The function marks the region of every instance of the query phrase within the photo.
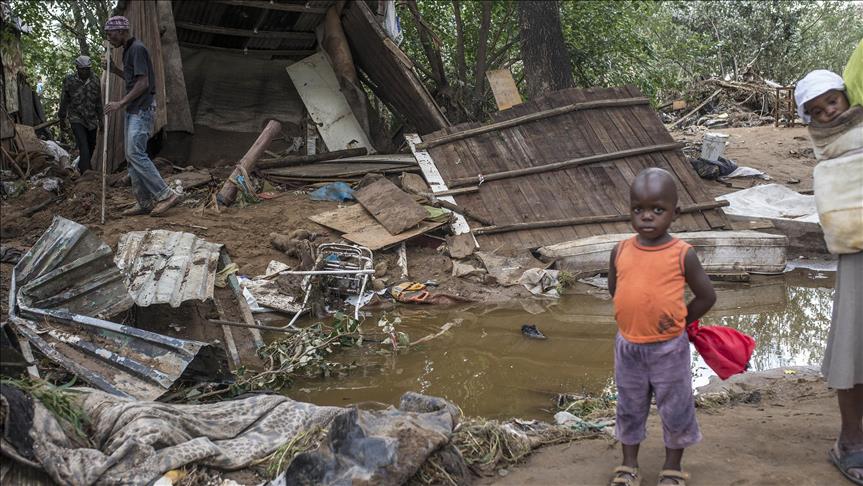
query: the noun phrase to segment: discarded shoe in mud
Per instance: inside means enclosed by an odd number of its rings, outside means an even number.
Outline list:
[[[521,331],[524,336],[534,339],[539,339],[543,340],[548,338],[540,331],[539,331],[536,325],[530,325],[526,324],[521,327]]]

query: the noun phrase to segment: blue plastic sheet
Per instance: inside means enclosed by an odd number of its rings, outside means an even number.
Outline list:
[[[353,193],[353,189],[347,183],[341,182],[336,182],[325,185],[319,188],[310,194],[310,199],[317,201],[333,201],[340,202],[354,200]]]

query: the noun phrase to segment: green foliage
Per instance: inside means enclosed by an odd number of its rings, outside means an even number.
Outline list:
[[[75,394],[69,389],[76,383],[74,378],[66,384],[57,386],[42,380],[25,378],[19,379],[3,378],[0,383],[20,389],[41,402],[61,423],[65,423],[68,427],[78,438],[86,441],[87,437],[86,431],[88,421],[81,407],[77,402]]]
[[[328,357],[341,347],[349,347],[361,345],[363,341],[359,321],[338,312],[330,326],[325,326],[321,323],[314,324],[284,338],[275,340],[257,351],[265,363],[264,371],[254,373],[242,368],[236,371],[237,379],[231,391],[237,395],[253,390],[265,389],[278,390],[289,387],[296,375],[317,376],[329,376],[334,373],[345,369],[346,365],[330,361]]]
[[[584,87],[634,84],[656,101],[664,101],[702,78],[735,79],[749,72],[783,84],[792,84],[812,69],[825,68],[840,73],[856,45],[863,36],[863,7],[859,2],[787,0],[687,1],[598,0],[560,1],[562,28],[576,85]],[[477,79],[474,71],[479,40],[482,1],[476,0],[450,1],[418,0],[417,6],[424,22],[436,35],[448,82],[463,110],[450,120],[481,120],[495,109],[485,78]],[[487,69],[510,68],[522,93],[524,80],[520,55],[518,19],[511,0],[493,0]],[[405,42],[402,46],[424,74],[431,91],[439,95],[447,88],[434,81],[431,65],[422,47],[417,23],[402,2],[399,12],[405,31]],[[464,70],[458,64],[458,38],[454,11],[455,5],[461,5],[465,64]],[[483,89],[474,90],[478,82]]]
[[[48,117],[52,117],[59,106],[60,92],[64,76],[74,71],[74,59],[83,54],[89,55],[93,61],[93,71],[98,77],[102,72],[100,59],[103,51],[102,42],[103,38],[102,27],[110,14],[110,10],[116,2],[112,0],[11,0],[10,5],[13,13],[23,21],[33,32],[21,35],[21,46],[26,74],[30,83],[35,86],[37,78],[41,77],[44,81],[45,89],[42,96],[42,102]]]

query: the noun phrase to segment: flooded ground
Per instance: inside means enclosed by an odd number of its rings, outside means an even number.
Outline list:
[[[576,289],[579,293],[564,296],[559,302],[533,301],[514,303],[509,307],[474,306],[451,308],[426,306],[400,307],[401,327],[414,340],[437,331],[446,322],[458,323],[447,334],[400,354],[382,352],[380,348],[348,350],[339,354],[337,360],[361,364],[346,377],[298,381],[288,393],[292,398],[322,405],[343,405],[365,402],[396,403],[403,392],[414,391],[444,397],[457,403],[467,415],[501,418],[516,416],[549,420],[554,396],[559,393],[599,392],[609,383],[613,373],[613,345],[615,334],[612,303],[606,292],[584,286]],[[718,324],[734,327],[754,337],[758,343],[751,362],[752,369],[760,370],[784,366],[817,364],[821,361],[830,321],[834,279],[832,273],[799,269],[781,276],[756,277],[748,284],[717,284],[718,303],[703,321],[705,325]],[[694,361],[694,383],[698,385],[706,383],[711,372],[696,355]],[[549,339],[542,341],[525,338],[520,331],[522,324],[536,324]],[[376,319],[367,319],[363,326],[375,327]]]

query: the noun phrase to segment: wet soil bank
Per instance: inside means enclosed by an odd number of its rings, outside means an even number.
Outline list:
[[[766,372],[745,375],[729,380],[739,384],[737,390],[758,391],[751,403],[736,403],[697,411],[705,441],[685,451],[683,466],[693,476],[687,484],[691,486],[751,486],[788,485],[803,486],[850,485],[829,461],[827,452],[835,440],[839,429],[839,416],[835,392],[828,389],[816,369],[793,368],[794,374],[787,374],[788,367]],[[504,474],[481,480],[478,484],[502,486],[534,484],[550,485],[603,485],[608,483],[612,470],[621,460],[619,445],[610,440],[595,439],[547,447],[534,452],[524,463],[507,470]],[[644,485],[655,485],[664,457],[660,421],[654,410],[648,422],[648,437],[642,445],[639,459]]]

